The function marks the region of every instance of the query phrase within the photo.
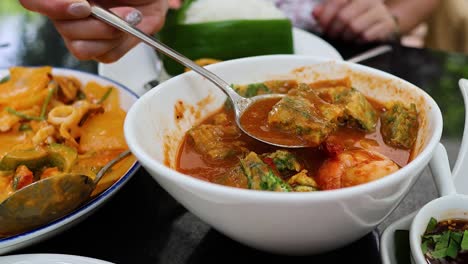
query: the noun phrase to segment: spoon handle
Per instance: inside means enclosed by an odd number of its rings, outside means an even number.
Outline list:
[[[100,170],[97,174],[94,180],[94,184],[97,184],[105,174],[108,170],[110,168],[118,162],[127,156],[131,154],[131,150],[127,150],[121,153],[116,157],[109,162],[103,167]]]
[[[198,65],[191,60],[157,40],[157,39],[143,32],[137,28],[131,25],[113,13],[96,5],[90,7],[92,16],[108,24],[132,35],[143,41],[145,43],[151,46],[180,63],[186,67],[191,69],[203,76],[220,88],[231,98],[236,98],[240,97],[230,86],[229,84],[215,74]]]

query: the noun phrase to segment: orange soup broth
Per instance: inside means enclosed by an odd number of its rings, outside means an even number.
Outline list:
[[[384,143],[380,130],[380,118],[374,133],[367,133],[346,127],[341,127],[327,139],[327,142],[337,144],[346,148],[351,148],[358,147],[376,151],[386,156],[402,167],[409,162],[411,150],[400,149],[389,146]],[[238,164],[240,158],[235,156],[223,161],[210,161],[204,158],[195,150],[194,145],[190,138],[186,135],[179,151],[177,160],[176,169],[180,172],[204,180],[217,183],[217,179]],[[288,150],[297,156],[298,160],[311,175],[315,175],[322,163],[330,156],[322,146],[318,147],[313,147]],[[260,142],[248,136],[243,133],[239,139],[245,142],[248,149],[259,154],[270,152],[280,149],[276,147]],[[263,131],[266,135],[265,128],[267,126],[265,117],[269,110],[267,109],[265,114],[258,114],[250,123],[260,131]],[[202,124],[211,123],[215,115],[222,112],[226,113],[231,122],[235,124],[233,111],[228,111],[222,108],[202,122]],[[378,112],[379,114],[386,109],[378,102],[368,98],[369,101]],[[267,108],[273,106],[279,99],[275,99],[264,106]]]

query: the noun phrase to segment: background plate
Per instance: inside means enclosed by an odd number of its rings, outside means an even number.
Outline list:
[[[110,262],[104,261],[96,259],[85,257],[71,255],[57,254],[22,254],[20,255],[13,255],[4,257],[0,257],[0,263],[5,264],[113,264]]]

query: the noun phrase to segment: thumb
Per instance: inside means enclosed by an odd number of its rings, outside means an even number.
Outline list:
[[[45,1],[41,0],[19,0],[22,5],[27,9],[36,12],[40,13],[53,19],[73,19],[84,18],[89,16],[91,11],[90,5],[87,1],[83,0],[49,0]]]

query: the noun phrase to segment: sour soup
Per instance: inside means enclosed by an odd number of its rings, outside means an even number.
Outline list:
[[[309,83],[299,83],[293,80],[274,80],[244,85],[233,85],[234,89],[242,96],[248,97],[266,93],[283,93],[287,95],[280,99],[268,99],[251,106],[242,117],[241,122],[249,132],[283,144],[305,143],[309,147],[298,149],[283,149],[262,143],[246,135],[236,126],[233,109],[228,101],[221,109],[187,132],[179,152],[177,163],[177,171],[211,182],[234,187],[258,190],[289,192],[304,192],[337,189],[361,184],[381,178],[398,170],[410,161],[412,149],[417,136],[419,124],[416,106],[399,101],[381,102],[369,98],[353,87],[349,78]]]

